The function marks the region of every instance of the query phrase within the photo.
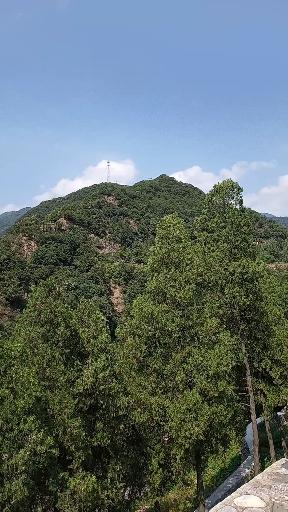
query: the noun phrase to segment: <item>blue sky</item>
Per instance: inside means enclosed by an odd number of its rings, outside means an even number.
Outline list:
[[[133,0],[1,0],[0,5],[0,211],[35,204],[41,200],[70,192],[82,186],[105,180],[107,158],[111,161],[111,177],[113,181],[128,183],[165,173],[194,184],[207,191],[215,183],[230,176],[239,181],[244,188],[246,204],[260,211],[288,216],[288,76],[287,59],[288,37],[288,0],[181,0],[168,2],[147,0],[140,2]]]

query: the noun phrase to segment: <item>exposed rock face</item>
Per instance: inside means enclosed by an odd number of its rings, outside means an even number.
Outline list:
[[[107,202],[113,204],[113,205],[118,206],[119,204],[118,200],[116,199],[114,195],[105,195],[104,198],[106,201]]]
[[[121,286],[112,282],[111,283],[110,285],[111,289],[111,300],[113,304],[116,311],[121,314],[124,310],[125,305],[124,302]]]
[[[210,510],[214,512],[288,512],[288,459],[281,459],[267,469],[249,482],[242,486],[235,492]]]
[[[98,242],[99,246],[99,250],[98,248],[100,254],[112,254],[112,255],[116,254],[119,249],[120,249],[120,245],[112,241],[109,237],[100,239],[101,238],[96,237],[95,238]],[[92,237],[92,235],[89,236]]]
[[[37,246],[36,242],[32,240],[29,240],[25,237],[23,237],[23,254],[26,259],[30,257],[33,253],[36,250]]]
[[[132,219],[125,219],[126,224],[134,231],[137,231],[137,226],[136,222]]]
[[[279,263],[275,263],[269,264],[266,266],[271,270],[273,270],[284,271],[288,269],[288,263],[280,262]]]
[[[57,222],[60,224],[62,229],[64,230],[68,229],[68,228],[71,224],[71,222],[70,222],[66,219],[64,217],[60,217]]]
[[[12,249],[18,251],[18,253],[20,249],[20,252],[23,257],[23,258],[28,259],[33,253],[37,248],[37,243],[33,240],[28,239],[28,237],[24,236],[20,236],[14,241],[16,242],[12,245]]]

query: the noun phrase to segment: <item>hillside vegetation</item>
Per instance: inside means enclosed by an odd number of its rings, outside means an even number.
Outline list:
[[[147,262],[148,250],[154,240],[157,224],[165,215],[176,213],[182,218],[191,237],[193,237],[195,219],[201,213],[205,196],[203,192],[189,184],[184,184],[162,174],[158,179],[140,182],[132,186],[125,186],[109,183],[104,183],[80,190],[65,197],[43,202],[39,206],[29,209],[21,220],[17,222],[0,242],[0,265],[2,278],[0,284],[1,312],[3,320],[24,309],[31,286],[52,275],[61,282],[66,281],[68,295],[73,303],[81,297],[89,298],[96,297],[101,310],[109,320],[111,326],[115,323],[115,319],[124,307],[124,302],[129,307],[134,297],[141,291],[145,278],[142,266]],[[250,215],[254,225],[254,239],[259,242],[259,248],[264,259],[269,263],[276,261],[288,262],[288,231],[251,210]]]
[[[80,190],[63,198],[47,201],[28,211],[24,217],[10,229],[9,234],[0,241],[0,261],[2,277],[0,284],[0,295],[2,299],[2,314],[4,318],[25,307],[27,296],[32,286],[53,275],[60,282],[66,281],[68,295],[73,303],[81,297],[89,298],[96,297],[100,308],[112,325],[127,299],[129,303],[140,290],[144,280],[143,265],[147,260],[148,250],[154,240],[157,224],[163,216],[176,212],[182,217],[191,235],[195,217],[200,214],[203,205],[204,193],[193,186],[180,183],[171,178],[161,176],[155,180],[141,182],[131,187],[105,183]]]
[[[266,217],[271,219],[278,224],[282,225],[286,227],[288,227],[288,217],[279,217],[266,213],[261,214]]]
[[[17,211],[5,212],[1,214],[0,215],[0,237],[6,232],[8,228],[9,228],[19,219],[30,209],[30,207],[26,207]]]
[[[288,331],[288,290],[286,268],[288,260],[288,229],[244,207],[241,188],[229,179],[216,187],[207,195],[198,189],[163,175],[158,178],[128,186],[105,183],[84,189],[64,197],[45,202],[27,212],[0,240],[1,385],[0,390],[0,504],[6,511],[109,512],[134,511],[143,506],[155,511],[185,512],[199,505],[202,512],[205,497],[233,459],[238,463],[241,440],[248,422],[253,421],[254,434],[255,474],[259,467],[256,416],[265,415],[267,426],[277,407],[287,403]]]

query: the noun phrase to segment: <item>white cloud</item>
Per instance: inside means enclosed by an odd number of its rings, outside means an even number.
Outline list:
[[[188,169],[171,174],[171,176],[180,181],[193,184],[207,193],[216,184],[228,178],[237,180],[249,172],[260,171],[263,169],[274,168],[278,163],[274,160],[268,162],[262,161],[256,161],[249,163],[245,161],[240,161],[233,165],[230,169],[222,168],[218,174],[211,172],[206,172],[199,166],[193,166]],[[269,187],[264,187],[257,193],[248,194],[243,198],[246,205],[260,212],[267,212],[276,215],[288,216],[288,174],[278,177],[277,184]],[[107,177],[107,161],[103,160],[95,166],[89,166],[78,176],[73,179],[63,178],[53,187],[34,197],[34,202],[37,204],[42,201],[69,194],[82,188],[106,181]],[[134,182],[137,174],[137,170],[132,160],[125,160],[119,162],[111,161],[110,170],[112,182],[117,182],[120,184],[128,184]],[[16,211],[20,209],[20,206],[13,204],[8,204],[0,209],[0,214],[5,212]],[[44,186],[42,184],[39,188],[43,190]]]
[[[201,167],[197,166],[193,166],[183,171],[181,171],[171,174],[176,180],[192,184],[207,193],[216,184],[230,178],[234,180],[237,180],[246,174],[250,171],[255,171],[266,168],[274,168],[278,162],[274,160],[268,162],[262,161],[257,161],[249,163],[245,161],[240,161],[234,164],[230,169],[224,168],[221,169],[218,174],[203,171]]]
[[[0,214],[7,212],[16,211],[18,211],[21,207],[18,206],[14,204],[7,204],[7,205],[1,208],[0,209]]]
[[[205,192],[208,192],[219,180],[215,174],[211,172],[204,172],[200,166],[192,166],[184,171],[180,171],[169,175],[177,180],[185,183],[189,183],[199,188]]]
[[[257,170],[263,169],[265,168],[269,169],[274,168],[276,167],[278,163],[277,160],[272,160],[267,162],[263,161],[259,161],[253,162],[250,164],[250,168],[252,171]]]
[[[59,181],[54,187],[43,193],[34,197],[34,201],[37,203],[57,197],[66,195],[79,189],[103,182],[105,182],[107,178],[107,160],[103,160],[95,166],[90,166],[85,169],[82,174],[73,179],[64,178]],[[125,184],[130,183],[135,179],[137,172],[134,162],[128,159],[120,162],[110,161],[110,178],[111,182],[116,182],[120,184]]]
[[[269,213],[273,214],[277,216],[288,216],[288,174],[279,177],[276,185],[271,186],[262,188],[258,193],[247,194],[244,198],[245,205],[253,209],[262,213]]]

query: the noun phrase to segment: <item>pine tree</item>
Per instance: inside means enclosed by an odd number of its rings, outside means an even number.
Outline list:
[[[83,300],[74,311],[65,302],[65,289],[51,279],[37,287],[30,296],[28,306],[19,321],[13,334],[6,347],[6,360],[10,362],[6,377],[6,395],[1,412],[2,468],[1,504],[9,506],[9,510],[26,510],[93,511],[97,508],[100,512],[114,505],[119,511],[123,505],[123,493],[128,486],[133,487],[137,473],[137,467],[133,457],[133,442],[130,425],[121,404],[121,393],[115,377],[115,346],[110,337],[105,320],[92,300]]]
[[[283,305],[281,296],[282,292],[281,282],[274,276],[263,270],[262,283],[261,283],[264,302],[264,307],[266,311],[267,324],[270,329],[266,331],[266,348],[254,372],[254,379],[258,402],[262,404],[263,410],[263,415],[270,451],[271,463],[275,462],[275,451],[270,424],[270,420],[273,419],[275,410],[287,403],[288,392],[287,383],[288,353],[287,333],[288,329],[288,323]],[[280,424],[280,434],[284,452],[284,456],[287,456],[286,443],[283,437],[283,432]]]
[[[234,384],[229,380],[230,370],[234,363],[229,333],[223,330],[214,314],[213,303],[202,298],[202,284],[198,277],[198,259],[183,223],[176,215],[169,215],[158,224],[155,246],[152,248],[147,269],[147,282],[145,293],[134,301],[130,317],[117,332],[122,341],[121,366],[122,377],[130,396],[131,412],[150,449],[149,475],[147,485],[154,497],[166,490],[189,468],[194,468],[197,474],[197,497],[200,510],[204,510],[203,472],[210,454],[226,446],[237,433],[242,432],[241,416],[238,398],[234,391]]]
[[[270,323],[265,307],[265,298],[262,287],[262,278],[265,271],[264,264],[257,260],[252,227],[249,213],[243,205],[242,188],[231,180],[227,180],[220,184],[215,186],[205,199],[203,213],[196,223],[197,243],[203,262],[202,274],[206,276],[205,286],[207,295],[217,303],[219,319],[223,328],[228,330],[235,343],[235,349],[239,359],[242,353],[242,363],[245,370],[246,386],[248,392],[253,434],[254,462],[254,472],[256,476],[259,471],[259,443],[256,416],[256,400],[253,380],[262,364],[263,356],[269,344],[270,334]],[[241,380],[241,366],[235,374],[235,384]]]

